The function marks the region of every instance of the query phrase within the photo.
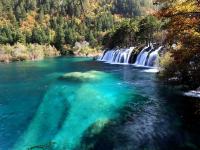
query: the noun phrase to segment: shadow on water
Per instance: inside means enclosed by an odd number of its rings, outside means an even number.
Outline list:
[[[137,94],[132,101],[129,101],[121,110],[121,117],[117,118],[117,120],[114,120],[107,125],[101,133],[92,135],[91,136],[90,132],[86,133],[83,139],[82,143],[82,147],[76,149],[105,150],[109,150],[113,149],[118,150],[179,150],[196,150],[200,149],[200,140],[199,136],[200,130],[199,131],[200,119],[197,113],[200,107],[199,106],[200,103],[198,99],[190,98],[180,95],[177,90],[173,88],[158,82],[154,79],[155,74],[139,74],[140,70],[135,68],[130,71],[131,66],[125,66],[120,73],[122,80],[129,84],[133,84],[136,88]]]

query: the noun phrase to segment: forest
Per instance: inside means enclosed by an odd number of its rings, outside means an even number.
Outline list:
[[[51,45],[57,48],[63,54],[70,53],[69,51],[65,51],[71,49],[77,41],[88,41],[91,47],[95,48],[102,45],[102,40],[104,36],[108,31],[112,30],[121,22],[127,18],[135,18],[143,15],[147,13],[147,10],[151,11],[152,4],[150,1],[146,0],[139,1],[135,0],[102,0],[55,0],[19,0],[15,1],[9,0],[0,0],[0,19],[1,17],[0,26],[0,44],[7,44],[14,45],[17,43],[28,44]]]

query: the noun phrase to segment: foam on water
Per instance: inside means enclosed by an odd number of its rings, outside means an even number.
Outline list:
[[[190,92],[185,92],[184,95],[191,97],[193,97],[200,98],[200,91],[188,91]]]
[[[146,69],[142,72],[153,73],[158,73],[159,71],[159,69],[157,68],[149,68],[151,69]]]

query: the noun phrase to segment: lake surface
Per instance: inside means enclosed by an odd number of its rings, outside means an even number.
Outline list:
[[[199,117],[200,103],[198,99],[183,96],[173,88],[166,85],[157,80],[155,73],[148,72],[147,68],[137,68],[131,65],[112,65],[94,61],[90,58],[73,58],[62,57],[47,59],[35,62],[19,62],[8,64],[0,64],[0,150],[37,150],[41,149],[50,150],[148,150],[177,150],[181,149],[190,150],[195,150],[200,149],[200,119]],[[75,80],[73,74],[65,79],[61,79],[62,75],[72,72],[79,72],[79,77],[75,74]],[[80,80],[80,76],[86,77]]]

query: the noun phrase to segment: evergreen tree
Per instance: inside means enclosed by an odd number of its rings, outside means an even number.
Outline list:
[[[161,23],[156,17],[152,16],[148,16],[146,17],[140,21],[139,26],[140,30],[138,34],[140,36],[140,40],[145,41],[147,42],[145,43],[153,42],[153,36],[154,32],[155,32],[161,29],[162,24]]]
[[[87,39],[90,43],[90,45],[94,47],[97,41],[96,41],[92,31],[90,31],[88,37],[88,39]]]
[[[22,4],[21,4],[17,6],[16,9],[16,17],[18,21],[22,20],[26,17],[26,13],[25,9]]]
[[[69,28],[65,30],[65,41],[68,45],[69,44],[73,45],[74,44],[76,39],[75,38],[74,31],[70,28]]]
[[[7,27],[1,27],[0,30],[0,43],[3,44],[7,44],[8,43],[12,45],[13,44],[16,42],[16,33],[14,29],[10,26],[5,26]]]
[[[32,34],[32,42],[34,43],[45,44],[49,44],[50,43],[50,39],[49,34],[48,32],[50,31],[44,28],[38,27],[37,27],[33,29]]]
[[[26,37],[22,32],[18,31],[17,30],[16,41],[17,42],[25,44],[26,42]]]
[[[59,26],[56,31],[55,44],[56,48],[60,50],[62,51],[60,52],[62,52],[64,41],[65,43],[65,37],[63,29],[61,26]]]
[[[43,22],[44,16],[44,9],[45,8],[41,7],[39,13],[38,19],[39,23]]]

